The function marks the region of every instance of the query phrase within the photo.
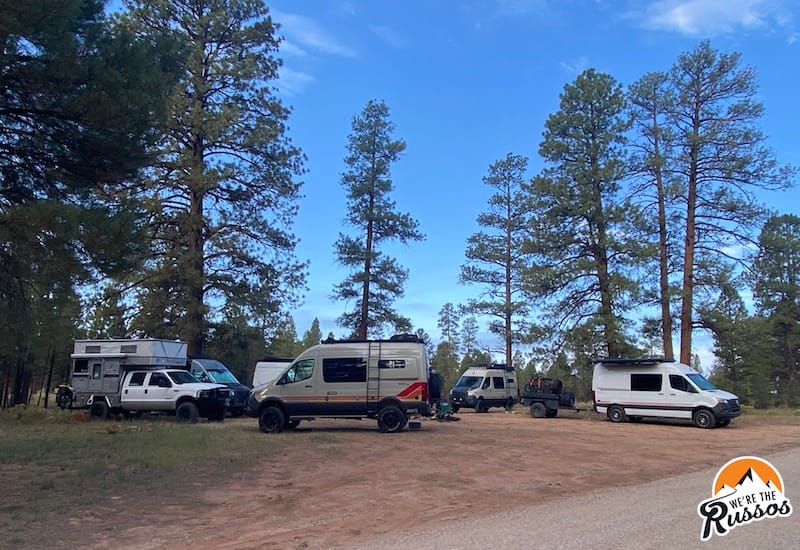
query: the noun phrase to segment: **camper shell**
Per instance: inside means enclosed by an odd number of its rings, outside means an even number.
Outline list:
[[[455,413],[462,408],[472,408],[478,413],[483,413],[494,407],[502,407],[509,411],[518,399],[518,391],[517,376],[514,368],[505,364],[496,363],[492,364],[483,364],[470,367],[463,373],[450,391],[449,398],[450,406]]]
[[[259,419],[259,426],[262,432],[279,432],[286,428],[295,429],[300,421],[318,418],[375,418],[382,432],[399,432],[406,426],[410,415],[430,416],[431,402],[439,396],[432,395],[430,379],[439,375],[430,372],[425,343],[414,335],[399,335],[387,340],[327,340],[306,350],[286,366],[276,378],[252,389],[248,405],[247,415]]]
[[[737,396],[717,388],[697,371],[672,359],[656,358],[641,359],[603,359],[595,362],[593,371],[592,392],[595,411],[606,415],[612,422],[638,421],[645,417],[656,418],[687,419],[702,428],[726,427],[732,419],[742,414]]]

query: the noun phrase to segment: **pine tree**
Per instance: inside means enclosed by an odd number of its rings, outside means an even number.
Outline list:
[[[234,301],[252,320],[274,318],[281,307],[292,304],[305,278],[305,266],[294,258],[296,239],[291,231],[299,188],[293,177],[302,172],[303,154],[289,141],[286,124],[290,113],[276,96],[273,85],[280,66],[276,28],[263,1],[215,0],[129,0],[121,23],[140,35],[165,34],[176,37],[183,46],[184,59],[180,81],[171,92],[169,119],[164,129],[158,164],[149,172],[143,197],[149,209],[152,258],[142,276],[141,314],[133,322],[149,331],[174,322],[181,337],[187,340],[190,353],[202,353],[208,320],[216,316],[210,305]],[[172,316],[163,316],[163,300],[173,305]]]
[[[406,243],[423,239],[416,221],[407,214],[397,213],[395,203],[389,196],[394,187],[391,177],[391,167],[405,148],[405,143],[392,137],[395,127],[389,118],[389,109],[383,102],[369,101],[361,113],[352,120],[352,132],[348,139],[348,154],[345,158],[346,169],[340,178],[347,195],[347,215],[344,222],[356,232],[352,236],[341,233],[335,245],[337,261],[353,272],[334,288],[333,299],[355,302],[355,308],[343,314],[338,320],[341,325],[352,330],[355,337],[364,339],[369,335],[380,334],[384,325],[391,325],[399,332],[411,326],[410,321],[396,312],[392,306],[395,299],[402,296],[408,272],[380,250],[381,245],[392,240]]]
[[[523,245],[529,230],[531,205],[527,194],[523,190],[527,161],[525,157],[509,154],[505,158],[493,163],[483,180],[494,192],[489,198],[487,210],[478,216],[477,222],[484,230],[469,236],[465,255],[468,261],[461,267],[460,282],[479,285],[483,288],[481,298],[470,301],[467,307],[470,312],[491,316],[490,331],[501,337],[504,347],[506,365],[512,363],[512,345],[520,341],[525,331],[525,322],[529,309],[528,303],[523,296],[523,275],[527,267],[530,254]]]

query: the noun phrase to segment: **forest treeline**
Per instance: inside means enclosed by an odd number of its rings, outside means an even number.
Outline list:
[[[323,337],[317,320],[299,339],[290,313],[302,301],[309,262],[296,256],[294,225],[306,156],[287,134],[291,111],[274,91],[280,67],[280,31],[264,2],[225,0],[126,0],[121,11],[108,15],[101,0],[20,3],[0,0],[0,84],[0,407],[44,401],[54,385],[64,381],[74,338],[145,337],[179,338],[188,342],[189,352],[216,356],[247,383],[254,361],[265,355],[290,356]],[[767,209],[758,201],[758,192],[787,190],[795,184],[796,168],[779,163],[758,126],[764,107],[758,100],[756,73],[735,53],[719,52],[706,40],[662,72],[651,72],[625,87],[612,76],[589,68],[563,87],[558,110],[546,119],[538,153],[546,168],[529,175],[527,157],[511,153],[491,164],[482,181],[493,193],[477,220],[480,230],[467,239],[460,281],[476,291],[468,304],[443,303],[437,327],[417,327],[393,305],[402,296],[408,271],[386,254],[385,243],[424,241],[424,230],[410,214],[396,211],[391,170],[405,148],[384,101],[369,100],[342,141],[345,152],[340,182],[348,204],[332,254],[350,273],[330,291],[342,308],[342,336],[367,337],[414,331],[428,341],[433,363],[451,385],[463,367],[490,360],[498,352],[522,371],[538,370],[563,379],[582,397],[587,397],[592,357],[660,354],[693,363],[693,336],[699,329],[714,336],[714,382],[759,407],[800,403],[798,352],[800,348],[800,217]],[[496,342],[479,342],[483,320]]]

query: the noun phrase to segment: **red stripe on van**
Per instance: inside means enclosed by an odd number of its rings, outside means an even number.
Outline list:
[[[424,401],[428,401],[428,387],[427,382],[415,382],[396,395],[398,397],[406,399],[421,399]]]

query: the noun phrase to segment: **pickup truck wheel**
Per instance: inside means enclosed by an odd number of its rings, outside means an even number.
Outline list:
[[[621,422],[626,420],[626,415],[623,408],[615,405],[608,408],[607,412],[607,416],[610,421],[615,422]]]
[[[89,414],[92,419],[107,419],[109,416],[109,408],[107,403],[104,400],[94,401],[89,410]]]
[[[531,417],[536,418],[543,418],[547,415],[547,410],[543,403],[533,403],[530,407],[530,411]]]
[[[285,425],[285,415],[280,409],[274,406],[268,406],[259,414],[259,429],[265,433],[278,433],[282,431]]]
[[[696,427],[708,429],[715,427],[716,423],[716,420],[713,413],[711,411],[704,409],[700,409],[693,414],[693,421]]]
[[[378,413],[377,419],[379,430],[384,433],[395,433],[401,431],[406,424],[407,420],[405,413],[398,407],[393,405],[388,405],[381,409]]]
[[[177,408],[175,414],[178,422],[189,423],[197,423],[199,419],[199,411],[195,403],[191,402],[183,402]]]

